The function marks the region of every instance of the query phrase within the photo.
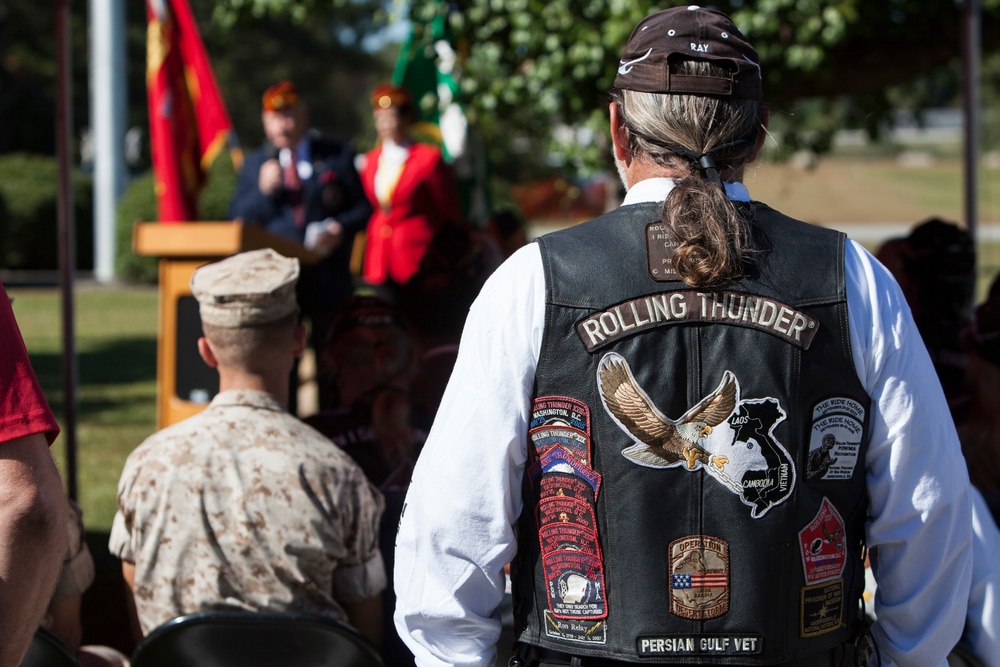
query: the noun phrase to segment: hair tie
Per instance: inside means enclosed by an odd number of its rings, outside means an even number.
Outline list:
[[[697,163],[699,168],[705,176],[705,181],[722,186],[721,178],[717,169],[714,158],[711,154],[711,151],[698,156]]]

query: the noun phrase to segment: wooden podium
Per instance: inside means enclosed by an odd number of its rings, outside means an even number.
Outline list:
[[[133,247],[138,254],[159,257],[159,290],[157,368],[157,430],[200,412],[218,391],[218,378],[215,370],[207,367],[197,354],[196,342],[201,333],[201,324],[196,301],[189,290],[190,278],[197,267],[243,251],[270,248],[287,257],[294,257],[307,264],[317,262],[318,256],[301,245],[269,233],[259,227],[239,222],[215,222],[159,223],[137,222],[134,227]]]

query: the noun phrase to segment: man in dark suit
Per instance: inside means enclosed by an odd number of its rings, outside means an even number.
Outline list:
[[[318,253],[323,259],[316,265],[304,268],[299,284],[298,297],[301,310],[311,321],[311,342],[314,350],[321,350],[329,320],[352,293],[352,279],[349,264],[355,234],[366,226],[372,210],[354,165],[355,153],[349,144],[331,140],[309,131],[309,109],[292,81],[281,81],[265,91],[262,98],[262,120],[267,142],[246,157],[229,210],[230,218],[261,226],[268,231],[302,244]]]

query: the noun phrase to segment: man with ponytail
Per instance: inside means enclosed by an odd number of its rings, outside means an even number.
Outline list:
[[[590,222],[544,236],[513,255],[488,281],[469,314],[453,375],[412,479],[396,542],[397,627],[422,667],[491,665],[496,657],[505,564],[511,564],[516,665],[724,665],[838,667],[869,664],[942,666],[962,632],[971,574],[969,481],[944,396],[902,294],[888,271],[845,235],[792,219],[752,199],[741,179],[766,140],[768,117],[757,51],[726,15],[713,10],[685,5],[654,13],[639,22],[623,50],[609,109],[614,158],[627,192],[622,206]],[[873,626],[861,612],[866,555],[879,582]]]

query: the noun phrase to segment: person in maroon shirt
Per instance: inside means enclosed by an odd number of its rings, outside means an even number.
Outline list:
[[[58,434],[59,428],[43,395],[31,366],[5,290],[0,288],[0,667],[19,665],[44,613],[59,574],[66,548],[66,501],[60,477],[49,451],[49,446]]]

